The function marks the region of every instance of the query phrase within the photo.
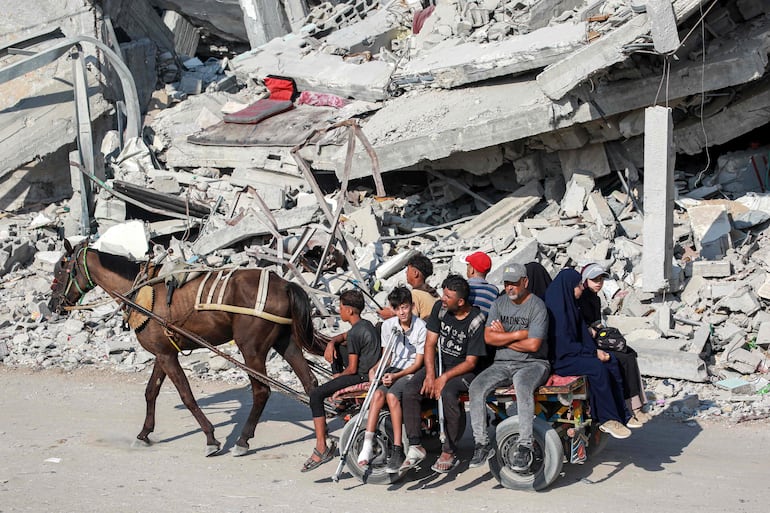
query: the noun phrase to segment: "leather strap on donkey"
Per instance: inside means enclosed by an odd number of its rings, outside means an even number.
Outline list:
[[[222,304],[223,298],[230,279],[236,269],[232,268],[223,277],[224,270],[217,272],[216,277],[208,292],[206,299],[202,298],[205,285],[214,272],[210,272],[205,275],[198,288],[194,309],[197,310],[218,311],[255,316],[279,324],[291,324],[293,319],[269,313],[264,311],[267,299],[270,273],[267,269],[262,269],[258,286],[257,297],[253,308]],[[213,298],[218,289],[219,293],[216,299]]]

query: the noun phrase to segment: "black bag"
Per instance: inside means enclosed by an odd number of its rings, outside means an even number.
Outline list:
[[[617,328],[609,327],[602,327],[597,329],[596,342],[598,347],[603,350],[625,352],[627,347],[625,338]]]

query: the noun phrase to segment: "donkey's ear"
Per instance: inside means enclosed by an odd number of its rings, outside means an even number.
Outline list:
[[[67,253],[67,254],[71,254],[73,252],[73,248],[69,240],[65,238],[64,241],[64,246]]]

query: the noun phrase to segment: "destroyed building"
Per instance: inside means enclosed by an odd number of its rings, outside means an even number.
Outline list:
[[[464,255],[480,249],[492,255],[491,281],[499,281],[505,263],[539,261],[554,274],[563,267],[599,261],[615,279],[604,299],[608,323],[619,328],[639,353],[642,372],[647,377],[716,384],[736,401],[768,390],[766,353],[770,344],[768,227],[770,223],[767,66],[770,41],[770,2],[761,0],[474,0],[218,1],[216,10],[194,0],[32,0],[12,7],[0,26],[1,197],[6,215],[0,222],[5,317],[12,319],[0,344],[0,360],[19,362],[27,354],[44,367],[53,355],[76,362],[83,348],[65,348],[73,336],[83,343],[99,336],[84,328],[108,315],[98,310],[81,320],[67,319],[67,340],[44,325],[46,278],[61,253],[61,238],[105,233],[109,227],[141,219],[150,240],[188,261],[269,266],[313,291],[318,311],[328,310],[331,296],[352,282],[368,286],[377,300],[404,277],[399,272],[412,252],[422,251],[435,263],[434,286],[450,272],[464,272]],[[104,356],[140,368],[146,360],[112,324]],[[659,384],[655,392],[680,395],[688,386]],[[22,290],[9,285],[21,278],[35,284]]]

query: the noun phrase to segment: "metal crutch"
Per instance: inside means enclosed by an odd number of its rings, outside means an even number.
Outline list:
[[[374,379],[371,384],[355,422],[354,427],[344,449],[341,454],[339,463],[335,472],[332,477],[333,482],[338,482],[340,474],[345,464],[349,452],[355,440],[356,436],[367,413],[375,391],[389,365],[391,355],[398,339],[398,335],[404,332],[394,326],[392,334],[393,335],[384,352],[376,370]]]
[[[445,429],[445,422],[443,404],[442,394],[440,394],[438,398],[438,404],[439,426],[440,431],[439,435],[439,439],[443,446],[446,441],[447,437]],[[443,373],[443,363],[440,338],[437,344],[438,362],[438,374],[440,377]]]

